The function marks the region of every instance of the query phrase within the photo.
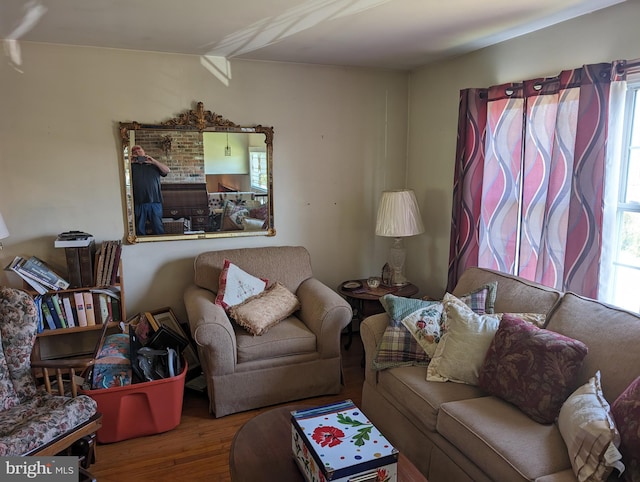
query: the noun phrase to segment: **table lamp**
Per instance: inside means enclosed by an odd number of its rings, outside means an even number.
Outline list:
[[[392,271],[391,284],[395,286],[402,286],[408,283],[404,273],[404,267],[406,256],[406,251],[403,244],[403,237],[417,235],[423,233],[425,229],[421,218],[416,198],[413,190],[390,190],[382,193],[377,215],[376,230],[376,235],[395,238],[391,248],[388,261]]]
[[[9,232],[1,213],[0,214],[0,239],[4,239],[8,237],[9,237]],[[0,249],[3,249],[2,243],[0,241]]]

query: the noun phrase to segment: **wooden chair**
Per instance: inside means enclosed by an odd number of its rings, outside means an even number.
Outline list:
[[[36,337],[38,315],[36,306],[30,295],[18,289],[0,287],[0,401],[0,456],[30,456],[77,455],[82,467],[86,469],[95,459],[95,432],[101,427],[102,415],[97,412],[97,404],[91,397],[78,395],[76,375],[85,372],[93,363],[93,358],[61,360],[30,361]],[[36,380],[41,380],[44,384],[39,386]]]

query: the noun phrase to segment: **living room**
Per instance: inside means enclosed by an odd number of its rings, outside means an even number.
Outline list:
[[[10,232],[0,255],[5,266],[17,255],[35,255],[58,267],[65,267],[64,254],[52,247],[56,234],[73,228],[89,232],[99,240],[123,238],[126,229],[117,125],[120,121],[159,123],[194,107],[195,101],[239,124],[274,126],[274,175],[275,237],[232,238],[125,245],[122,253],[128,314],[170,306],[181,320],[186,318],[181,296],[192,277],[193,257],[202,251],[261,245],[303,245],[310,250],[317,277],[332,287],[344,280],[379,274],[389,247],[388,239],[374,236],[376,209],[382,190],[406,187],[415,190],[427,232],[407,239],[408,258],[407,275],[421,290],[420,295],[442,296],[446,284],[459,90],[548,75],[587,63],[640,57],[634,20],[639,14],[637,2],[626,2],[456,58],[434,63],[412,72],[230,60],[226,86],[195,56],[20,42],[22,65],[16,68],[4,61],[1,70],[4,118],[2,130],[2,177],[0,181],[0,207]],[[3,271],[0,283],[21,286],[19,278]]]
[[[161,123],[203,102],[205,107],[240,124],[274,126],[274,237],[242,237],[124,245],[122,256],[128,314],[170,306],[180,320],[187,320],[182,294],[193,279],[193,261],[197,253],[239,247],[302,245],[310,251],[315,276],[332,288],[344,280],[378,275],[387,256],[390,240],[375,236],[376,209],[382,190],[406,187],[415,190],[427,232],[406,240],[408,254],[407,277],[421,289],[419,294],[440,298],[446,287],[459,90],[469,87],[479,87],[549,75],[588,63],[640,58],[640,35],[635,24],[640,15],[640,3],[631,0],[455,58],[437,61],[412,71],[405,71],[239,60],[213,65],[201,56],[20,42],[21,65],[13,65],[5,60],[0,67],[3,119],[0,131],[0,209],[11,233],[0,252],[0,260],[5,266],[16,256],[35,255],[58,267],[65,267],[64,253],[52,246],[57,233],[76,228],[93,234],[97,240],[122,239],[125,232],[125,205],[122,192],[122,173],[117,122]],[[0,284],[21,287],[20,278],[2,270]]]

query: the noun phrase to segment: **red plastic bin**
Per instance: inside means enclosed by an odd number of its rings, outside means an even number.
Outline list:
[[[102,426],[96,433],[97,441],[101,443],[110,443],[143,436],[161,433],[171,430],[180,424],[183,400],[184,385],[187,369],[186,362],[182,373],[174,377],[117,387],[94,390],[81,390],[82,393],[91,397],[97,402],[97,410],[103,415]]]

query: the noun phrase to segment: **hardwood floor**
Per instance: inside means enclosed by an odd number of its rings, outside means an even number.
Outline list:
[[[97,448],[97,461],[89,470],[99,482],[164,481],[203,480],[221,482],[231,481],[228,465],[229,449],[235,433],[245,422],[260,413],[274,407],[269,407],[231,415],[216,419],[208,413],[208,401],[206,396],[187,389],[185,393],[181,422],[177,428],[166,433],[138,438],[110,444],[100,444]],[[349,350],[342,350],[345,384],[340,394],[306,399],[305,403],[321,405],[350,398],[359,406],[364,375],[361,363],[363,349],[358,334],[354,333],[353,342]],[[348,338],[343,335],[343,346]]]

